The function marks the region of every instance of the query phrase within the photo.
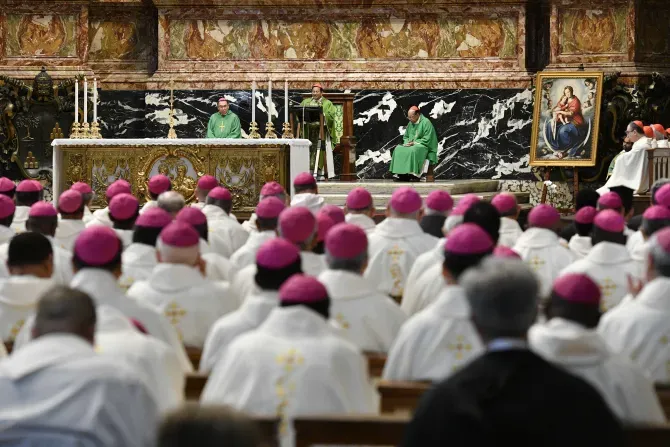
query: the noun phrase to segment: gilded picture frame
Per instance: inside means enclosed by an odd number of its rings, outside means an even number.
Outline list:
[[[530,166],[567,166],[571,167],[588,166],[595,166],[596,162],[603,79],[603,72],[570,71],[572,72],[542,72],[537,75],[530,154]]]

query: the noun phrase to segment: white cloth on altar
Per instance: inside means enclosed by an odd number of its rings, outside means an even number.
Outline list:
[[[523,232],[517,220],[507,217],[500,217],[501,222],[499,232],[499,236],[498,245],[512,248],[516,243]]]
[[[388,355],[382,378],[386,380],[425,381],[440,382],[484,351],[484,347],[470,319],[470,309],[463,288],[457,285],[447,286],[434,303],[409,319],[403,326]]]
[[[94,211],[90,220],[87,222],[86,227],[98,225],[103,225],[111,228],[113,227],[113,223],[110,218],[108,206]]]
[[[442,266],[444,259],[444,245],[446,242],[446,238],[441,238],[438,242],[433,250],[428,251],[418,256],[411,269],[407,280],[401,304],[401,308],[409,317],[426,308],[429,304],[436,300],[439,293],[428,296],[425,295],[427,289],[431,289],[436,284],[427,284],[423,278],[424,274],[431,272],[427,277],[431,278],[430,281],[438,280],[438,290],[445,286],[442,274]],[[437,265],[441,266],[439,273],[440,278],[437,278],[434,271]]]
[[[331,319],[335,320],[344,331],[347,339],[366,352],[388,352],[401,327],[407,319],[406,315],[390,297],[377,291],[375,285],[366,278],[358,274],[342,270],[335,270],[327,269],[319,275],[318,279],[326,288],[331,301],[330,312]]]
[[[647,166],[648,159],[647,150],[651,148],[651,139],[643,137],[634,143],[630,151],[621,153],[616,160],[612,174],[604,186],[596,191],[601,195],[609,191],[611,187],[624,186],[631,189],[635,192],[640,192],[644,190],[649,186],[649,182]]]
[[[25,224],[28,219],[30,210],[30,206],[16,206],[12,223],[11,228],[17,233],[22,233],[27,231]]]
[[[601,292],[601,308],[603,312],[610,310],[620,303],[623,298],[628,292],[628,276],[639,279],[643,278],[641,273],[624,245],[610,242],[600,242],[593,247],[586,257],[578,260],[565,268],[560,274],[571,273],[585,273],[596,282]]]
[[[308,208],[315,216],[319,211],[325,204],[325,201],[323,197],[317,194],[311,193],[299,193],[292,197],[290,204],[291,207],[299,206]]]
[[[439,239],[424,232],[416,220],[411,219],[388,217],[378,225],[374,231],[369,235],[369,243],[368,247],[369,261],[365,276],[377,285],[377,290],[388,295],[399,297],[403,295],[407,278],[414,263],[419,256],[435,247]]]
[[[587,256],[592,248],[592,241],[590,236],[581,236],[578,234],[574,234],[570,239],[568,246],[577,259],[581,259]]]
[[[81,232],[85,229],[86,225],[84,221],[80,219],[59,219],[54,239],[60,247],[71,252],[73,251],[76,239]]]
[[[276,231],[254,231],[249,233],[249,236],[245,244],[232,255],[230,259],[230,263],[234,271],[236,272],[249,265],[256,263],[256,255],[261,246],[266,242],[277,237]]]
[[[208,237],[212,250],[221,255],[229,259],[233,254],[237,250],[244,245],[249,235],[236,220],[230,217],[224,210],[217,206],[213,205],[205,205],[203,212],[207,216],[208,226]]]
[[[149,303],[160,310],[163,314],[173,325],[184,345],[191,347],[202,348],[208,331],[218,318],[232,311],[237,307],[237,303],[229,298],[229,288],[226,283],[216,282],[206,280],[197,268],[180,264],[159,263],[148,278],[143,281],[136,281],[128,291],[128,296],[142,302]]]
[[[369,235],[376,228],[376,224],[374,220],[368,216],[363,214],[357,214],[349,213],[345,215],[345,222],[359,227],[365,231]]]
[[[158,409],[149,389],[139,374],[128,365],[98,354],[88,342],[76,336],[67,334],[49,334],[36,339],[0,363],[0,393],[3,403],[0,407],[0,416],[4,430],[20,429],[22,425],[54,430],[63,429],[93,440],[100,446],[152,447],[155,441],[155,431],[159,418]]]
[[[266,319],[272,310],[278,306],[279,298],[278,291],[263,290],[247,297],[239,309],[218,319],[209,331],[204,346],[199,367],[200,372],[206,373],[210,372],[228,346],[238,337],[259,327]]]
[[[15,337],[17,336],[26,320],[35,312],[37,304],[42,295],[55,285],[51,279],[37,277],[32,275],[16,275],[0,280],[0,340],[13,342]]]
[[[641,369],[625,358],[612,353],[601,336],[594,330],[590,330],[577,323],[561,318],[554,318],[546,323],[533,326],[528,333],[529,344],[532,350],[550,362],[585,380],[597,389],[615,414],[625,423],[638,424],[664,424],[666,419],[652,382]]]

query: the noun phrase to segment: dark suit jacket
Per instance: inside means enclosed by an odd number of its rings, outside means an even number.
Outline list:
[[[517,350],[488,352],[475,360],[425,394],[406,432],[403,447],[514,446],[572,447],[625,446],[622,427],[597,391],[581,379],[553,366],[529,350]]]
[[[443,225],[446,219],[446,217],[442,215],[431,215],[429,216],[423,216],[421,220],[420,225],[424,232],[439,238],[443,238],[444,236],[442,230]]]

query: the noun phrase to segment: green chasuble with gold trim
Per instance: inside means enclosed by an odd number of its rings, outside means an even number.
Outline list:
[[[224,117],[218,112],[214,113],[210,118],[207,128],[207,138],[241,138],[241,127],[239,117],[231,111],[228,111]]]
[[[422,173],[424,164],[426,159],[435,165],[437,162],[437,146],[438,144],[436,132],[430,120],[421,115],[416,124],[409,122],[404,135],[403,144],[396,147],[393,153],[390,167],[390,171],[394,174],[414,174],[419,177]],[[413,146],[404,146],[410,142],[414,142]]]
[[[316,101],[312,98],[306,98],[301,102],[300,106],[321,106],[324,117],[324,122],[328,132],[332,135],[335,127],[336,108],[332,102],[324,97],[322,97],[320,101]],[[318,125],[316,128],[318,129]]]

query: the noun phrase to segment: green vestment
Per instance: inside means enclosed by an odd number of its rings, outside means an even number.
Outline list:
[[[389,170],[394,174],[414,174],[418,176],[422,175],[424,163],[426,159],[435,165],[437,162],[437,136],[434,128],[431,122],[425,117],[422,114],[416,124],[410,122],[406,129],[403,140],[403,144],[396,147],[393,153]],[[414,146],[403,146],[410,142],[414,142]]]
[[[207,138],[241,138],[241,129],[239,117],[231,111],[228,111],[226,115],[222,116],[218,111],[210,117],[207,129]]]
[[[307,98],[302,101],[300,106],[321,106],[324,117],[325,136],[332,135],[335,124],[336,108],[331,101],[322,96],[321,102],[316,101],[312,98]],[[320,127],[319,121],[314,122],[307,122],[303,124],[305,132],[305,138],[309,139],[312,143],[310,150],[310,170],[315,164],[316,148],[319,137]],[[320,155],[319,168],[323,168],[323,162],[326,151],[322,151]],[[302,132],[298,137],[303,138]],[[332,141],[333,145],[339,143]]]

